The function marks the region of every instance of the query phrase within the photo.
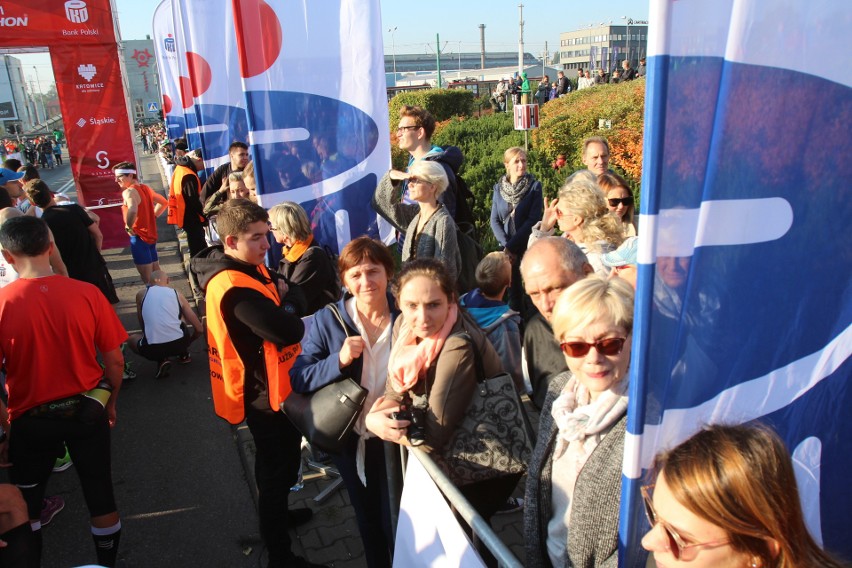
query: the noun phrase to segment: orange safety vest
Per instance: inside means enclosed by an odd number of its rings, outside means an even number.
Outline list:
[[[215,413],[232,424],[243,422],[245,415],[244,402],[245,366],[232,342],[221,311],[221,301],[227,291],[235,287],[249,288],[260,292],[280,306],[280,298],[275,284],[271,282],[265,285],[245,273],[235,270],[224,270],[215,275],[206,286],[206,309],[208,333],[208,346],[210,375]],[[287,397],[291,391],[289,372],[301,350],[300,344],[286,346],[280,351],[274,343],[264,340],[263,345],[269,403],[272,411],[280,411],[280,405]],[[257,268],[263,277],[270,279],[267,269],[262,265]]]
[[[185,166],[176,166],[174,171],[169,190],[167,217],[167,223],[173,225],[183,228],[184,224],[185,206],[185,201],[182,192],[182,181],[185,176],[190,175],[195,177],[199,190],[202,188],[197,173],[190,168]],[[203,222],[204,218],[199,215],[199,219]]]

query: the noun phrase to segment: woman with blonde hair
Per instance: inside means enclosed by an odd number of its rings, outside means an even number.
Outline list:
[[[527,244],[533,227],[542,218],[543,202],[542,184],[527,171],[527,152],[521,147],[511,147],[504,152],[504,165],[507,173],[494,185],[490,223],[492,231],[498,243],[508,255],[512,263],[512,278],[509,294],[509,303],[515,311],[524,312],[522,302],[524,293],[519,268],[520,262],[527,248]]]
[[[810,535],[805,524],[790,454],[778,435],[763,425],[714,425],[707,427],[673,449],[658,455],[655,461],[655,484],[642,488],[648,520],[652,527],[642,540],[643,547],[652,553],[658,564],[667,566],[772,568],[839,567],[843,565],[821,549]]]
[[[455,222],[439,199],[449,184],[445,169],[439,162],[420,159],[412,164],[407,173],[392,171],[383,176],[373,196],[372,205],[374,210],[405,237],[401,258],[403,262],[413,259],[434,258],[443,261],[454,281],[458,278],[461,259],[456,233]],[[402,180],[407,180],[409,196],[416,204],[401,202],[400,187]]]
[[[582,170],[571,175],[559,191],[558,198],[549,202],[544,198],[544,212],[542,221],[533,228],[528,245],[532,244],[541,237],[554,235],[557,224],[565,237],[571,239],[586,255],[589,262],[597,273],[606,276],[609,272],[601,261],[601,255],[617,248],[624,239],[621,222],[608,208],[606,198],[597,181],[597,177],[588,170]]]
[[[530,568],[561,568],[567,566],[618,566],[618,528],[628,392],[628,371],[630,360],[633,319],[634,289],[620,278],[608,279],[592,275],[570,286],[558,298],[552,316],[553,333],[562,350],[569,370],[555,376],[550,383],[540,417],[538,438],[529,466],[525,497],[524,528],[526,547],[526,566]]]
[[[313,314],[327,304],[339,300],[341,291],[334,263],[324,249],[314,239],[309,220],[305,211],[299,204],[292,202],[282,202],[272,207],[269,211],[271,230],[276,241],[283,246],[283,256],[279,264],[278,272],[284,275],[288,281],[299,286],[304,293],[307,304],[307,315]]]
[[[637,236],[637,232],[636,223],[634,217],[634,198],[631,190],[625,179],[613,172],[606,172],[598,176],[597,182],[605,194],[609,208],[622,222],[624,238]]]

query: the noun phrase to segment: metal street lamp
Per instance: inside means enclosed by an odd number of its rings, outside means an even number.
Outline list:
[[[48,119],[47,115],[44,101],[44,97],[40,83],[40,80],[37,68],[34,64],[33,68],[35,72],[39,95],[41,102],[42,111],[42,115],[46,124]]]
[[[393,61],[394,83],[396,80],[396,73],[397,73],[395,57],[395,31],[398,29],[396,25],[392,28],[387,29],[392,35],[392,53]]]
[[[627,60],[631,62],[630,51],[630,41],[629,26],[633,24],[634,20],[626,16],[622,16],[622,20],[626,20],[627,32],[627,42],[626,46],[627,52]]]

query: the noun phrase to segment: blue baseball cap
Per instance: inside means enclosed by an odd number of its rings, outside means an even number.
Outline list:
[[[628,237],[616,250],[602,255],[601,258],[602,264],[608,268],[619,267],[627,265],[636,265],[638,262],[638,237]]]
[[[0,168],[0,186],[4,186],[7,182],[21,179],[25,174],[24,172],[15,172],[12,170],[5,168]]]

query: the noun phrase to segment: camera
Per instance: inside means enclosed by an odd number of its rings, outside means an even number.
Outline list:
[[[425,433],[426,410],[414,407],[402,406],[400,411],[392,413],[391,417],[396,420],[406,420],[410,422],[407,428],[407,436],[409,441],[412,446],[417,446],[422,445],[425,441]]]

